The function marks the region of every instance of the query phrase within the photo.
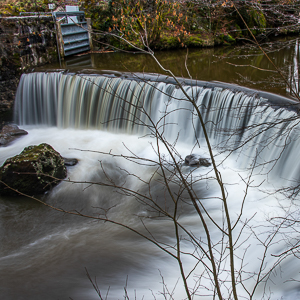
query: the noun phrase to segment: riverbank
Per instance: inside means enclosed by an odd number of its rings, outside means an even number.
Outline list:
[[[233,45],[240,41],[252,39],[251,33],[260,41],[266,41],[269,37],[290,34],[299,33],[299,25],[298,21],[299,9],[296,5],[286,3],[279,0],[270,4],[253,2],[226,1],[222,2],[208,1],[210,2],[186,1],[174,2],[162,0],[150,1],[143,0],[129,1],[122,0],[104,1],[81,0],[81,9],[85,11],[87,17],[91,18],[94,31],[94,40],[98,48],[121,50],[132,50],[136,47],[141,48],[149,47],[153,50],[177,49],[191,47],[211,47],[221,45]]]
[[[71,0],[67,1],[51,0],[54,11],[65,11],[65,4],[78,6],[80,10],[85,12],[86,18],[91,18],[92,24],[95,50],[132,50],[136,47],[143,48],[149,47],[153,50],[177,49],[189,47],[211,47],[219,45],[232,45],[246,39],[252,39],[251,33],[260,41],[265,41],[271,36],[285,35],[299,33],[299,18],[300,8],[297,3],[280,0],[270,2],[244,1],[203,1],[185,0],[181,1],[157,0],[153,1],[143,0],[136,0],[132,1],[124,0]],[[4,0],[0,6],[0,15],[6,16],[11,15],[17,16],[21,13],[28,12],[50,13],[47,3],[40,1],[39,5],[29,2]]]

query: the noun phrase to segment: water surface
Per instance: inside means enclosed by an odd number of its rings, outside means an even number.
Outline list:
[[[293,97],[283,79],[275,70],[273,65],[262,53],[256,45],[248,44],[244,45],[201,49],[186,49],[156,52],[155,55],[165,68],[172,71],[177,76],[184,77],[207,81],[218,81],[237,84],[243,86],[274,93],[289,97]],[[133,53],[112,52],[110,53],[80,55],[76,57],[68,58],[62,63],[62,68],[71,71],[81,71],[85,69],[98,70],[113,70],[123,72],[131,72],[164,73],[163,71],[149,55],[138,53]],[[277,41],[262,43],[264,49],[276,66],[282,71],[284,76],[295,90],[299,92],[299,42],[297,38],[283,38]],[[60,69],[59,63],[56,63],[35,69],[37,70],[52,69]]]

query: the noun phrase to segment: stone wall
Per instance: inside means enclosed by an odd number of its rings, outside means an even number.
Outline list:
[[[11,112],[16,91],[21,74],[31,69],[36,66],[45,64],[57,60],[57,51],[55,25],[52,16],[27,16],[25,17],[14,17],[0,18],[0,122],[0,128],[2,123],[11,117]]]

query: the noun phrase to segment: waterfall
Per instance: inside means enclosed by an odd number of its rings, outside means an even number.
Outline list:
[[[22,75],[16,97],[14,114],[15,122],[24,127],[29,133],[6,147],[1,147],[0,161],[19,153],[25,146],[47,142],[64,157],[78,158],[78,165],[68,167],[68,179],[62,182],[43,198],[49,204],[67,211],[78,211],[83,214],[102,215],[146,234],[155,240],[155,245],[124,228],[105,222],[96,222],[53,211],[39,204],[1,199],[1,243],[4,249],[0,254],[0,275],[3,280],[4,299],[15,299],[21,295],[27,299],[42,299],[71,298],[92,299],[94,291],[85,276],[84,268],[99,280],[102,291],[111,290],[108,299],[119,299],[124,290],[123,282],[129,277],[129,292],[133,298],[160,299],[162,289],[168,288],[175,300],[186,298],[176,261],[155,246],[157,241],[169,251],[176,251],[177,237],[173,219],[154,210],[159,204],[172,216],[176,205],[178,221],[186,230],[180,230],[181,249],[189,286],[195,289],[194,299],[212,299],[215,287],[209,273],[205,274],[203,267],[210,264],[204,252],[208,253],[203,224],[172,169],[174,165],[164,144],[156,139],[157,132],[168,142],[176,160],[180,160],[180,171],[191,184],[200,208],[205,210],[205,216],[218,266],[223,297],[228,299],[232,296],[229,272],[226,231],[223,203],[212,166],[193,168],[182,163],[185,156],[193,152],[209,159],[201,125],[195,107],[200,111],[213,148],[213,152],[226,192],[226,197],[234,230],[236,273],[243,283],[237,285],[239,297],[249,297],[243,287],[251,289],[258,275],[260,280],[268,270],[274,271],[266,276],[266,285],[262,282],[252,298],[259,299],[296,299],[299,295],[299,269],[296,255],[283,259],[275,257],[294,245],[298,249],[299,237],[297,196],[293,202],[277,190],[299,182],[300,164],[297,158],[299,150],[299,121],[296,104],[286,98],[231,85],[181,80],[184,91],[170,78],[146,75],[77,75],[57,73],[34,73]],[[163,170],[171,174],[161,178],[161,169],[157,168],[158,156]],[[144,198],[140,199],[137,195],[151,195],[150,207]],[[166,191],[165,178],[172,193],[172,198]],[[186,92],[194,101],[194,105],[185,97]],[[29,279],[33,286],[23,285]],[[200,246],[195,246],[194,237]],[[188,236],[190,231],[194,239]]]
[[[179,140],[192,146],[197,139],[203,139],[203,134],[197,113],[182,91],[173,83],[135,79],[90,75],[80,75],[56,73],[32,73],[22,75],[15,100],[15,121],[21,125],[38,125],[55,126],[62,128],[98,129],[116,132],[147,134],[159,129],[171,141]],[[256,165],[261,167],[258,171],[268,173],[271,169],[280,179],[293,180],[298,180],[300,167],[299,163],[295,163],[295,156],[298,151],[299,122],[297,113],[293,110],[275,105],[265,97],[252,93],[215,86],[207,87],[199,85],[185,85],[184,90],[195,101],[203,117],[207,131],[214,147],[224,150],[233,151],[237,155],[240,165],[245,168],[251,168],[254,160]],[[295,104],[284,99],[282,101],[290,106]]]

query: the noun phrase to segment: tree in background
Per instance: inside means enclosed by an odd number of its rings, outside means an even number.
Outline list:
[[[221,44],[233,44],[239,39],[251,37],[249,33],[233,4],[239,9],[241,15],[246,21],[254,35],[264,38],[272,34],[285,34],[289,32],[298,32],[299,28],[298,20],[299,10],[298,1],[231,1],[225,0],[220,1],[214,0],[199,1],[199,0],[179,1],[155,0],[157,1],[136,0],[132,1],[124,0],[107,1],[81,0],[80,5],[87,15],[92,18],[94,28],[102,33],[100,41],[104,39],[105,32],[112,32],[129,40],[137,46],[142,46],[138,35],[147,33],[148,46],[154,49],[165,49],[196,46],[196,47],[211,46]],[[126,44],[121,44],[121,48],[127,48]]]

